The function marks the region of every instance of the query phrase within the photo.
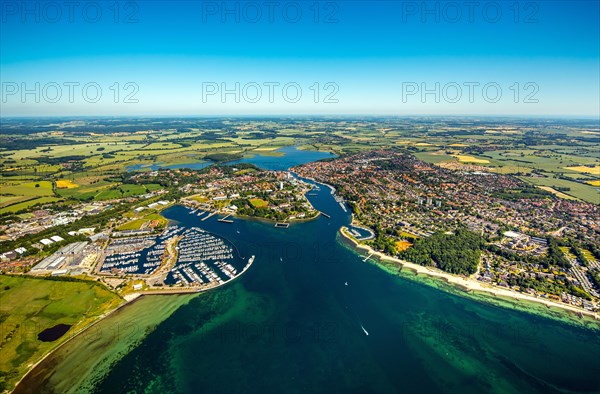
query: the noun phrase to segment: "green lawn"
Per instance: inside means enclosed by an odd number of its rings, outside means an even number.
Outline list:
[[[142,225],[148,221],[149,220],[143,219],[136,219],[122,225],[118,227],[117,226],[117,230],[123,231],[126,230],[139,230]]]
[[[147,193],[147,191],[144,185],[129,184],[125,184],[120,186],[120,188],[123,193],[123,197],[126,197],[139,195]]]
[[[249,200],[249,201],[252,206],[256,208],[264,208],[268,206],[268,202],[259,198],[253,198]]]
[[[148,191],[153,191],[163,189],[163,188],[164,187],[159,184],[148,184],[144,185]]]
[[[95,196],[95,200],[104,200],[117,199],[122,197],[122,192],[118,189],[108,189],[102,191],[98,194]]]

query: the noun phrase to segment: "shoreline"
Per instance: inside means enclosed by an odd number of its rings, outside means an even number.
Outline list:
[[[162,297],[142,297],[142,294],[121,304],[89,325],[73,334],[46,354],[23,375],[15,385],[11,392],[16,393],[38,392],[32,390],[26,383],[32,383],[38,390],[54,377],[54,367],[53,363],[65,361],[65,357],[69,357],[78,353],[71,353],[74,348],[86,348],[96,341],[101,341],[101,352],[106,350],[104,346],[130,339],[131,335],[120,335],[111,329],[116,325],[118,327],[125,315],[129,321],[127,327],[131,328],[131,324],[137,324],[138,319],[145,319],[149,315],[158,316],[158,320],[147,327],[152,327],[163,321],[183,305],[196,297],[190,294],[181,294],[176,297],[166,295]],[[151,308],[145,308],[145,316],[140,317],[139,312],[130,307],[139,308],[146,307],[149,302],[167,307],[155,315]],[[143,334],[137,337],[134,342],[142,339],[151,331],[147,330],[139,331]],[[92,364],[96,364],[104,359],[96,359]],[[84,358],[85,363],[90,358]],[[95,332],[89,333],[92,328]],[[107,336],[101,333],[110,333]],[[115,322],[114,319],[122,319]],[[130,333],[136,333],[137,329]],[[145,302],[143,306],[138,305]]]
[[[301,219],[296,218],[292,219],[287,219],[280,221],[275,220],[261,217],[242,215],[236,214],[229,214],[236,218],[243,220],[248,220],[252,221],[252,220],[266,223],[270,224],[281,223],[291,223],[289,224],[298,223],[302,223],[311,221],[317,219],[321,214],[321,212],[315,209],[317,213],[315,216]],[[216,214],[220,215],[224,215],[227,213],[218,212],[217,210]]]
[[[68,343],[76,338],[86,334],[86,332],[94,327],[102,321],[128,306],[132,305],[137,301],[141,300],[145,296],[167,296],[191,294],[198,294],[218,288],[228,284],[240,277],[247,271],[255,261],[245,266],[241,273],[233,278],[215,286],[207,288],[196,288],[166,289],[146,290],[139,292],[126,294],[121,296],[124,301],[115,308],[100,315],[96,319],[86,326],[71,334],[63,341],[59,343],[32,365],[22,377],[16,382],[12,392],[17,389],[20,383],[38,366],[44,361]]]
[[[126,298],[131,294],[123,296],[124,301],[115,308],[101,315],[87,326],[83,327],[76,332],[71,334],[62,342],[45,354],[27,370],[27,372],[16,382],[14,387],[10,392],[14,392],[25,378],[37,367],[48,358],[72,341],[81,336],[87,334],[85,333],[109,317],[128,306],[130,306],[141,299],[143,296],[164,295],[188,294],[193,292],[188,292],[186,293],[182,292],[180,293],[164,294],[156,293],[137,293],[134,297]]]
[[[41,357],[38,361],[31,365],[31,366],[27,371],[15,384],[13,390],[9,391],[12,393],[19,385],[36,367],[66,344],[83,334],[90,329],[106,318],[110,316],[126,306],[134,303],[139,297],[131,298],[133,299],[128,300],[124,297],[121,298],[125,301],[120,303],[117,307],[100,315],[93,321],[89,324],[75,332],[71,334],[63,341],[59,343],[53,348]]]
[[[282,223],[299,223],[308,222],[317,219],[322,213],[314,207],[306,195],[310,192],[310,190],[302,194],[310,207],[317,213],[313,216],[301,218],[295,218],[291,219],[287,218],[282,221],[263,217],[255,216],[242,215],[235,212],[224,212],[221,210],[206,210],[206,212],[209,212],[215,215],[219,215],[232,216],[235,218],[246,220],[255,220],[260,221],[271,224]],[[180,205],[185,207],[189,209],[202,209],[204,208],[199,208],[194,205],[187,205],[184,197],[170,206]],[[298,175],[290,171],[290,173],[297,176]]]
[[[449,285],[453,286],[462,290],[467,293],[477,294],[481,294],[487,297],[504,297],[512,299],[514,301],[523,301],[534,302],[545,306],[548,308],[552,307],[559,308],[564,312],[568,312],[568,316],[573,317],[581,318],[580,315],[584,315],[594,320],[595,324],[600,324],[600,314],[565,304],[560,303],[507,289],[496,287],[498,286],[487,286],[471,278],[465,278],[399,259],[374,250],[369,246],[360,243],[347,233],[346,226],[342,226],[339,231],[345,240],[349,241],[353,250],[357,253],[362,250],[367,252],[381,261],[388,261],[399,265],[402,269],[406,268],[418,274],[423,274],[433,278],[440,279]]]

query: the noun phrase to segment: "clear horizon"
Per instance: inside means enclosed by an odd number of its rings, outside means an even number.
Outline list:
[[[98,115],[18,115],[0,116],[0,119],[26,119],[30,118],[49,119],[62,119],[66,118],[75,119],[86,118],[90,119],[111,118],[118,118],[122,119],[133,118],[240,118],[281,118],[285,117],[306,118],[312,117],[335,118],[415,118],[502,118],[522,120],[535,119],[562,120],[560,119],[583,120],[598,120],[600,123],[600,118],[596,115],[541,114],[526,114],[522,115],[512,114],[382,114],[350,114],[342,113],[320,114],[286,113],[279,114],[258,113],[254,114],[157,114]]]
[[[66,2],[3,2],[1,11],[0,59],[2,116],[180,116],[343,115],[347,114],[417,116],[445,115],[500,116],[600,116],[600,5],[595,1],[479,2],[472,8],[461,2],[353,1],[281,2],[271,8],[260,2],[152,1],[104,3],[88,2],[69,7]]]

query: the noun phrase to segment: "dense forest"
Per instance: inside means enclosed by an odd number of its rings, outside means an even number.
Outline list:
[[[483,243],[483,239],[477,234],[460,228],[455,234],[436,233],[429,237],[417,240],[412,248],[407,249],[399,254],[400,258],[425,266],[430,266],[434,265],[443,270],[455,274],[471,275],[476,272],[479,262]]]

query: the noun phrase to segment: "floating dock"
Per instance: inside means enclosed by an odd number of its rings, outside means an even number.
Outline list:
[[[289,223],[276,223],[274,227],[279,228],[287,228],[289,227]]]

